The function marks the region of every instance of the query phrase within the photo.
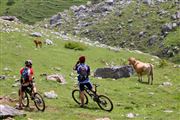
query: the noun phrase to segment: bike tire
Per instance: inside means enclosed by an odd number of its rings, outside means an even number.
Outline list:
[[[97,103],[99,107],[103,110],[110,112],[113,110],[113,103],[112,102],[107,96],[103,95],[99,95],[98,98]],[[108,106],[107,107],[107,105],[108,105]]]
[[[45,109],[45,103],[42,97],[39,93],[35,93],[34,96],[34,102],[37,109],[43,112]]]
[[[28,107],[29,105],[29,100],[28,95],[25,91],[22,98],[22,104],[24,107]],[[20,97],[20,89],[18,92],[18,93]]]
[[[76,89],[77,90],[73,90],[72,93],[72,97],[74,101],[78,104],[81,104],[80,98],[79,93],[80,95],[80,90]],[[84,104],[88,104],[88,98],[86,94],[84,94],[85,98],[84,96]]]

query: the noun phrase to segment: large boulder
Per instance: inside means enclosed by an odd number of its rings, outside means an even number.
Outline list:
[[[27,115],[25,113],[14,108],[8,105],[4,105],[0,104],[0,119],[6,118],[9,117],[20,116],[24,115],[22,116]]]
[[[130,77],[133,73],[134,72],[132,66],[126,65],[128,66],[119,66],[111,67],[107,68],[109,67],[105,68],[97,68],[94,74],[95,77],[110,78],[118,79],[119,78]]]

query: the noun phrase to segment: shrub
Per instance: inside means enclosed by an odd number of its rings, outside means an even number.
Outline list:
[[[83,51],[87,48],[84,44],[77,42],[67,42],[64,47],[70,49],[79,50]]]
[[[9,6],[13,5],[15,2],[14,0],[8,0],[6,4]]]
[[[168,62],[166,60],[162,59],[162,61],[161,59],[158,66],[161,68],[164,67],[168,65]]]

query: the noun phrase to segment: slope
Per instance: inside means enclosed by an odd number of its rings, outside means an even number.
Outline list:
[[[164,63],[159,59],[150,55],[129,51],[122,49],[118,52],[113,51],[106,48],[98,48],[94,46],[89,46],[85,51],[81,51],[66,49],[64,46],[68,41],[59,36],[56,32],[49,30],[22,24],[20,23],[8,22],[0,20],[1,55],[0,74],[7,76],[6,80],[1,80],[0,89],[0,96],[8,96],[18,99],[17,91],[19,87],[12,87],[14,80],[19,78],[19,69],[23,66],[26,59],[32,59],[35,72],[35,79],[38,90],[41,94],[47,91],[54,90],[58,95],[58,99],[45,99],[46,105],[46,112],[37,112],[36,110],[26,111],[27,116],[23,117],[14,117],[19,120],[19,119],[26,120],[24,119],[59,120],[75,120],[82,119],[89,120],[106,117],[112,120],[127,119],[126,115],[130,113],[136,114],[134,120],[155,119],[177,120],[179,116],[179,109],[180,105],[179,102],[180,98],[179,96],[180,86],[179,82],[180,76],[178,76],[180,69],[176,67],[177,65],[170,63]],[[91,76],[91,81],[101,85],[98,89],[98,94],[104,94],[110,97],[114,104],[114,110],[110,113],[100,110],[96,104],[91,100],[86,108],[80,108],[73,100],[71,96],[71,92],[74,88],[76,81],[76,77],[69,76],[72,74],[72,68],[77,59],[81,55],[85,55],[87,58],[87,62],[91,67],[92,72],[99,67],[106,67],[105,62],[114,64],[115,65],[120,65],[127,64],[127,57],[133,56],[145,62],[150,62],[154,64],[155,68],[154,72],[155,76],[154,85],[150,85],[138,83],[136,74],[129,78],[115,80],[109,79],[98,79]],[[36,49],[32,41],[36,39],[28,35],[33,32],[41,32],[43,35],[41,40],[49,39],[53,41],[55,45],[51,46],[45,46],[43,43],[43,48]],[[68,84],[61,85],[51,81],[46,81],[45,78],[39,75],[43,73],[51,74],[54,73],[63,74]],[[164,82],[171,82],[173,85],[168,87],[161,85]],[[81,40],[84,38],[73,37],[75,36],[68,36],[72,40]],[[62,69],[58,72],[55,68],[57,67]],[[148,80],[144,76],[144,81]],[[167,113],[168,110],[174,112]],[[14,102],[11,106],[15,106]],[[32,102],[29,106],[33,106]]]

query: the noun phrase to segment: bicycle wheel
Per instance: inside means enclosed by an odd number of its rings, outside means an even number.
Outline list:
[[[24,92],[22,99],[22,104],[24,107],[28,107],[29,105],[29,100],[28,96],[26,92]],[[20,92],[19,90],[19,94],[20,96]]]
[[[43,111],[45,110],[45,103],[42,97],[39,93],[35,93],[34,96],[34,101],[35,105],[38,110]]]
[[[106,96],[102,95],[99,95],[98,98],[97,103],[98,105],[101,109],[109,112],[113,110],[113,104],[111,100]]]
[[[72,91],[72,96],[75,102],[79,104],[81,104],[80,95],[80,90],[77,89]],[[88,104],[88,98],[86,94],[84,94],[85,98],[84,96],[84,104]]]

